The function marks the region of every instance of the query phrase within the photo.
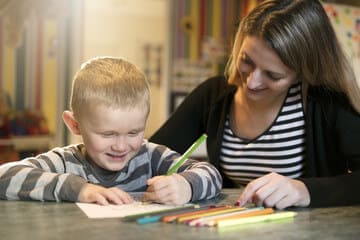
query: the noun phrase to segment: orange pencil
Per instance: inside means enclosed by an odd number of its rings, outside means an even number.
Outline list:
[[[237,211],[242,211],[246,208],[238,207],[234,207],[232,206],[227,209],[211,211],[212,212],[208,211],[200,214],[189,215],[191,216],[179,217],[177,220],[178,223],[187,223],[195,219],[202,218],[200,217],[212,216],[220,214],[222,214]]]
[[[204,224],[204,225],[209,227],[216,226],[219,221],[235,219],[250,217],[254,216],[265,215],[274,213],[274,210],[271,208],[266,208],[262,210],[260,210],[249,212],[241,213],[241,212],[237,215],[229,216],[212,220]]]
[[[217,211],[219,210],[231,208],[233,206],[227,205],[224,205],[220,206],[210,207],[206,209],[196,210],[186,213],[178,214],[168,215],[163,217],[162,220],[164,222],[169,223],[174,221],[181,217],[189,216],[197,214],[199,214],[207,212]]]
[[[226,213],[220,213],[215,215],[202,217],[200,218],[195,219],[187,223],[191,226],[195,226],[199,227],[204,226],[209,222],[214,220],[221,219],[227,217],[243,214],[256,211],[262,210],[265,208],[263,207],[256,207],[258,208],[240,209],[239,211],[235,211]]]

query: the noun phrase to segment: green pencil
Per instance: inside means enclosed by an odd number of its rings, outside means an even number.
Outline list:
[[[172,175],[170,174],[176,173],[179,168],[188,158],[199,146],[207,137],[207,135],[206,134],[202,134],[189,148],[180,158],[178,162],[174,165],[167,171],[167,175]]]

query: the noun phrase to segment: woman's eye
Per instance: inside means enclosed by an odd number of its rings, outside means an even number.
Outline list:
[[[271,79],[275,81],[277,81],[281,79],[282,77],[283,76],[279,76],[274,74],[270,72],[267,72],[267,76]]]
[[[244,64],[250,65],[253,65],[253,63],[250,59],[245,56],[243,56],[242,55],[241,60]]]

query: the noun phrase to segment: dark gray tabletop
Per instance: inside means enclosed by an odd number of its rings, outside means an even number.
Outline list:
[[[90,219],[73,203],[34,202],[30,201],[0,201],[0,239],[4,240],[29,239],[33,240],[42,239],[84,239],[88,240],[97,239],[103,240],[120,239],[135,239],[139,240],[148,239],[158,240],[163,239],[171,240],[176,239],[244,239],[248,240],[255,239],[259,240],[264,239],[270,240],[289,239],[334,239],[351,240],[360,238],[360,206],[309,209],[305,208],[290,209],[299,213],[294,219],[243,225],[220,230],[215,227],[211,228],[197,228],[179,224],[156,223],[144,225],[139,225],[135,223],[126,223],[117,218],[105,219]],[[219,198],[208,202],[220,204],[234,204],[239,194],[239,189],[225,189]]]

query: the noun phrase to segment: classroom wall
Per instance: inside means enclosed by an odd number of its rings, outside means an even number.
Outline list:
[[[12,10],[0,8],[0,89],[7,92],[15,109],[33,109],[43,112],[47,120],[49,128],[54,138],[54,146],[79,141],[66,130],[61,118],[62,111],[68,107],[70,88],[73,75],[83,61],[98,55],[110,55],[124,57],[141,67],[146,73],[151,81],[152,101],[146,136],[150,136],[166,119],[174,107],[171,103],[172,93],[182,91],[181,85],[176,85],[179,67],[185,72],[193,74],[201,82],[206,76],[221,72],[221,62],[211,63],[210,67],[202,65],[202,60],[211,58],[203,45],[212,47],[215,39],[215,47],[225,47],[221,51],[227,52],[235,29],[237,20],[262,0],[106,0],[71,0],[53,1],[31,0],[12,0],[13,5]],[[356,68],[358,79],[360,75],[359,62],[360,51],[359,22],[359,8],[337,4],[343,2],[338,0],[336,4],[325,4],[329,16]],[[51,12],[44,9],[52,9],[44,3],[58,4]],[[196,82],[185,89],[185,94],[199,82]],[[8,45],[8,37],[18,38]],[[184,94],[179,97],[180,102]]]
[[[67,79],[71,69],[70,65],[73,61],[76,50],[72,51],[72,41],[71,37],[73,29],[72,19],[77,10],[77,3],[69,0],[57,1],[25,0],[13,0],[1,5],[0,14],[0,91],[8,95],[11,111],[11,118],[29,111],[42,114],[46,121],[49,134],[52,140],[50,145],[61,145],[64,141],[63,126],[61,118],[61,114],[66,105],[64,101],[67,97],[66,90]],[[24,124],[31,119],[25,119]],[[34,134],[25,133],[30,136]]]
[[[84,0],[82,39],[82,52],[81,61],[85,61],[90,58],[97,56],[110,56],[123,57],[137,65],[146,73],[151,85],[151,109],[145,134],[146,137],[150,136],[165,120],[167,116],[167,107],[168,101],[167,97],[168,87],[167,74],[168,68],[167,64],[168,60],[168,37],[169,1],[165,0],[104,0],[100,1],[96,0]],[[79,140],[75,138],[71,138],[71,143]]]
[[[360,6],[352,6],[343,4],[333,3],[323,3],[324,7],[334,28],[340,42],[354,69],[357,80],[360,86]]]
[[[170,112],[174,110],[181,100],[193,89],[203,81],[209,77],[218,74],[223,74],[227,59],[231,50],[232,42],[237,29],[238,24],[242,16],[244,16],[262,0],[199,0],[195,1],[187,0],[179,0],[177,1],[172,1],[172,8],[174,11],[172,21],[171,58],[170,78],[171,92]]]

